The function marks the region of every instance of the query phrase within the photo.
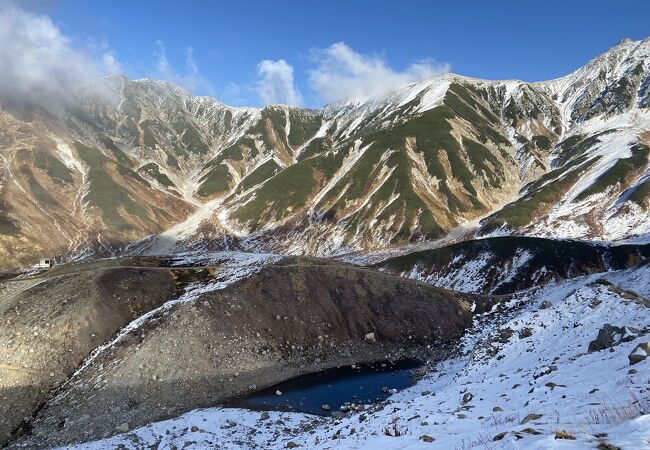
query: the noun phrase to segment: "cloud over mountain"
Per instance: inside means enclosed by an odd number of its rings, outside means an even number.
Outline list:
[[[104,75],[119,69],[119,64],[110,51],[104,51],[97,59],[88,52],[73,47],[70,41],[48,17],[27,12],[9,3],[0,6],[0,74],[0,100],[4,104],[20,107],[32,103],[47,107],[58,107],[70,101],[78,90],[86,88]]]
[[[309,80],[310,86],[320,98],[327,102],[351,98],[369,98],[376,97],[396,89],[407,84],[427,78],[431,78],[449,72],[449,64],[439,64],[427,59],[410,64],[405,70],[398,71],[390,67],[385,59],[378,55],[365,55],[357,52],[343,42],[338,42],[324,49],[316,49],[311,51],[311,57],[316,66],[309,74]]]

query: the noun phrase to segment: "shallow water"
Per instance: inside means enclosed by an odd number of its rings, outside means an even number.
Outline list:
[[[394,389],[401,390],[414,384],[414,371],[422,364],[414,359],[392,363],[387,362],[370,365],[357,365],[355,369],[350,366],[325,370],[317,373],[300,376],[263,390],[258,391],[228,405],[259,410],[273,410],[296,411],[321,415],[326,415],[339,410],[345,402],[368,405],[385,399],[392,394],[388,390]],[[322,409],[323,404],[329,404],[331,408],[328,412]],[[280,391],[282,395],[277,395],[276,391]]]

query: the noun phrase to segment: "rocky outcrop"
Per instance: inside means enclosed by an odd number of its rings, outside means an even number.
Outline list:
[[[604,350],[618,345],[623,342],[629,342],[635,339],[642,331],[634,328],[613,326],[610,324],[606,324],[599,330],[597,338],[590,342],[588,348],[588,353]]]

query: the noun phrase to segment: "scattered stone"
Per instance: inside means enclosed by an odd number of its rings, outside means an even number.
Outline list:
[[[518,334],[520,339],[526,338],[532,336],[533,332],[531,328],[527,327],[525,327],[521,329]]]
[[[280,396],[282,395],[282,392],[280,390],[276,390],[275,393],[275,395]]]
[[[503,329],[499,329],[498,332],[498,336],[496,339],[497,342],[506,344],[512,336],[514,331],[510,328],[505,328]]]
[[[434,441],[436,439],[428,435],[424,434],[420,436],[419,439],[427,443],[430,443]]]
[[[634,349],[628,356],[631,365],[636,364],[646,359],[650,353],[650,342],[646,342],[637,345]]]
[[[260,420],[268,420],[270,417],[269,413],[265,411],[261,413]]]
[[[291,449],[300,447],[300,446],[292,441],[288,441],[285,447]]]
[[[544,415],[532,413],[524,417],[524,418],[520,423],[520,424],[524,424],[530,421],[541,419],[540,418]]]
[[[127,424],[126,422],[121,424],[116,427],[116,430],[123,433],[128,432],[130,428],[128,422]]]
[[[540,308],[543,309],[548,309],[552,307],[552,303],[548,300],[544,300],[540,305]]]
[[[520,433],[524,433],[534,435],[540,435],[543,433],[532,428],[525,428],[521,430]]]
[[[503,409],[501,407],[497,406],[496,406],[491,410],[494,412],[503,412]]]
[[[327,411],[329,411],[331,408],[332,407],[328,404],[324,404],[321,406],[322,410]]]
[[[376,341],[375,333],[373,332],[366,334],[364,337],[365,340],[369,342],[375,343]]]
[[[539,372],[532,377],[536,379],[549,374],[557,370],[558,369],[556,365],[549,365],[544,368]]]
[[[198,432],[199,430],[198,426],[194,425],[191,428],[191,432]]]
[[[633,375],[638,373],[636,369],[629,369],[627,373],[630,375]]]
[[[463,403],[469,403],[473,398],[473,394],[468,392],[463,395],[462,400]]]
[[[503,439],[507,434],[507,432],[503,432],[499,433],[493,437],[493,441],[499,441]]]
[[[237,424],[236,422],[232,420],[228,420],[227,423],[227,425],[231,428],[235,427]]]

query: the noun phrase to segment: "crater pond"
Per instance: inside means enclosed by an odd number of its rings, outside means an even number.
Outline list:
[[[387,362],[339,367],[301,376],[255,392],[245,397],[230,402],[227,406],[261,410],[270,410],[293,411],[319,415],[328,415],[335,411],[340,411],[341,406],[350,403],[369,405],[384,400],[393,393],[411,386],[415,382],[417,369],[423,364],[416,360],[403,360],[396,362]],[[328,405],[330,409],[325,411],[322,405]]]

